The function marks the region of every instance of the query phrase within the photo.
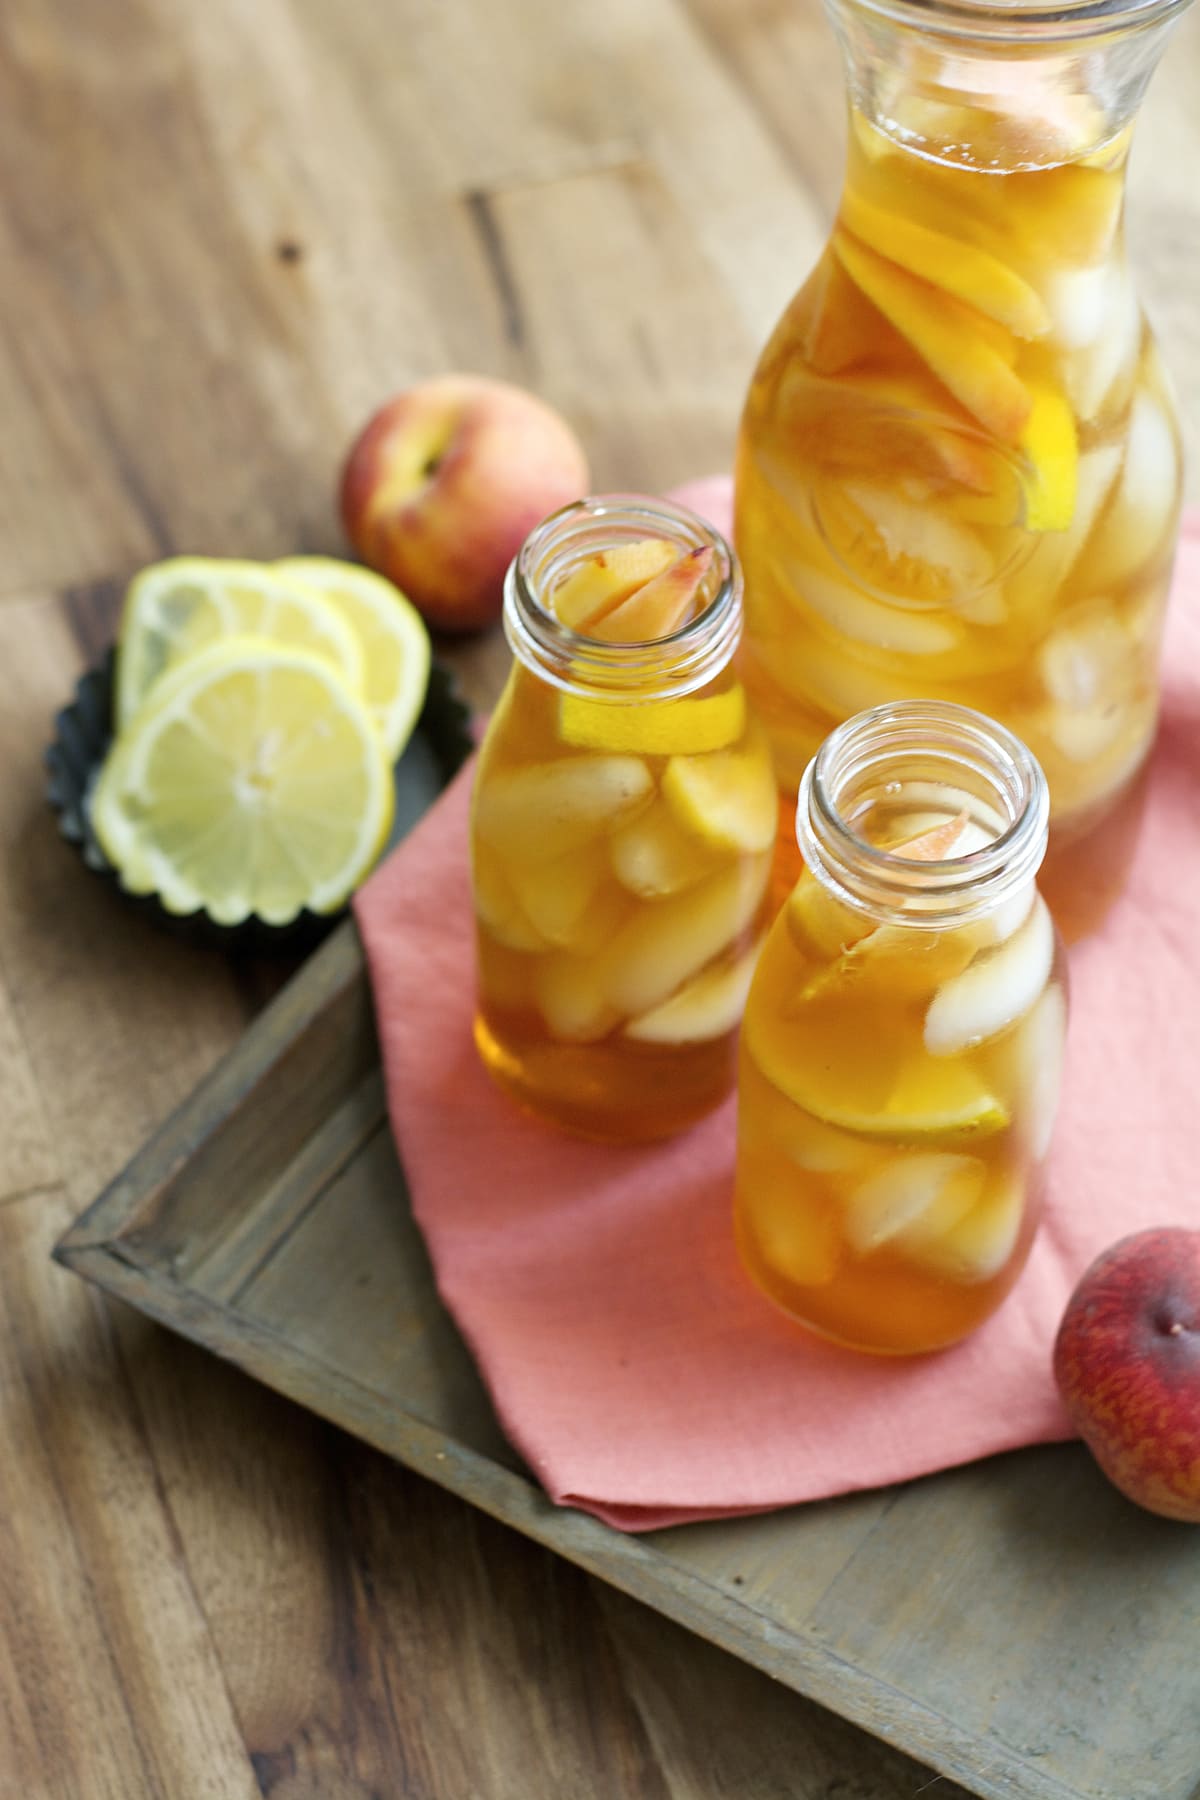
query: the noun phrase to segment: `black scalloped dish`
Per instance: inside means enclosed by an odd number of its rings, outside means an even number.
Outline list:
[[[293,954],[313,947],[348,910],[323,915],[305,911],[283,927],[253,917],[238,925],[221,925],[202,910],[186,915],[171,913],[156,895],[131,895],[123,888],[92,827],[89,795],[112,741],[115,652],[110,650],[102,663],[86,672],[79,680],[73,701],[56,714],[54,739],[45,753],[48,801],[57,814],[61,835],[77,848],[86,866],[120,892],[124,901],[173,934],[229,950]],[[434,659],[423,710],[409,742],[394,769],[396,803],[393,823],[383,855],[402,839],[457,772],[473,748],[469,710],[457,692],[451,670]]]

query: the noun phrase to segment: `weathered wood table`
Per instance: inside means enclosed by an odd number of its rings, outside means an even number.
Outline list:
[[[43,806],[41,756],[52,713],[112,630],[120,588],[139,564],[176,549],[257,556],[339,547],[331,493],[348,436],[387,393],[446,366],[478,368],[534,386],[567,413],[588,443],[597,487],[657,487],[725,464],[754,352],[819,246],[838,185],[843,128],[836,52],[814,0],[512,0],[499,8],[476,0],[10,0],[0,19],[0,547],[0,1797],[330,1800],[405,1795],[442,1799],[897,1800],[933,1785],[924,1771],[93,1292],[48,1261],[53,1240],[236,1036],[281,976],[156,936],[80,868]],[[1150,95],[1131,180],[1133,253],[1190,421],[1200,417],[1200,12],[1182,28]],[[491,695],[504,652],[495,637],[457,657],[475,698]]]

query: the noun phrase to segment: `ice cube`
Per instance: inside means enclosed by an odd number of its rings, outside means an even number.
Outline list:
[[[1052,320],[1052,336],[1057,343],[1071,350],[1093,345],[1107,322],[1113,299],[1113,274],[1109,264],[1105,263],[1097,266],[1059,270],[1050,277],[1045,288],[1045,296]]]
[[[1163,551],[1163,541],[1172,524],[1179,498],[1180,453],[1174,426],[1158,397],[1143,387],[1134,397],[1120,483],[1089,550],[1088,565],[1108,586],[1116,587]]]
[[[1067,1012],[1065,995],[1059,983],[1051,983],[1019,1029],[1012,1047],[1015,1076],[1014,1115],[1017,1127],[1034,1158],[1040,1161],[1048,1151],[1058,1106],[1065,1055]]]
[[[526,765],[511,771],[484,775],[477,785],[474,803],[475,826],[480,836],[511,860],[521,859],[544,860],[567,854],[649,803],[655,784],[644,760],[628,756],[583,756]]]
[[[994,1036],[1026,1013],[1042,993],[1052,968],[1055,948],[1054,926],[1044,902],[1039,896],[1025,925],[997,949],[980,953],[965,971],[949,980],[935,993],[925,1016],[924,1039],[928,1052],[937,1057],[953,1056]]]
[[[582,954],[597,949],[621,925],[631,902],[611,878],[607,845],[601,840],[584,844],[569,854],[537,862],[515,861],[509,871],[510,883],[525,915],[546,943]]]
[[[629,824],[616,831],[611,840],[612,865],[620,882],[633,894],[643,898],[659,898],[674,894],[692,885],[716,867],[717,855],[679,824],[667,802],[659,800]]]
[[[989,1280],[1000,1272],[1012,1257],[1019,1237],[1025,1206],[1025,1180],[1020,1171],[1012,1169],[997,1173],[978,1202],[944,1233],[907,1246],[908,1254],[938,1274],[963,1283],[974,1284]]]
[[[678,1044],[707,1041],[723,1036],[737,1027],[741,1019],[760,947],[757,942],[739,958],[707,968],[659,1006],[631,1022],[626,1029],[627,1035],[639,1041]]]
[[[884,1164],[851,1192],[844,1204],[844,1228],[848,1241],[861,1254],[866,1254],[902,1237],[918,1243],[926,1236],[938,1237],[955,1225],[977,1200],[984,1183],[985,1165],[980,1158],[956,1152],[931,1152],[899,1157]]]
[[[737,946],[758,912],[769,876],[771,858],[768,854],[743,858],[685,892],[657,902],[643,903],[597,961],[598,978],[611,1005],[624,1016],[636,1019],[658,1007],[720,954]]]
[[[608,1002],[600,986],[596,960],[561,952],[548,955],[542,959],[535,975],[535,993],[538,1006],[553,1036],[564,1041],[580,1043],[594,1042],[608,1034],[619,1021],[619,1016]]]
[[[477,841],[472,848],[472,884],[475,912],[480,925],[500,944],[513,951],[536,951],[545,949],[548,945],[523,910],[501,859],[485,846]]]

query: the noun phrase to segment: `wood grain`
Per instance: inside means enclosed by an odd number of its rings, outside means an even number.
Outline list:
[[[586,440],[598,486],[661,485],[723,463],[756,348],[818,247],[836,191],[842,134],[836,54],[815,0],[561,0],[443,0],[209,0],[9,0],[0,19],[0,544],[0,1424],[0,1796],[356,1796],[646,1796],[653,1800],[898,1800],[929,1780],[909,1764],[264,1391],[118,1308],[111,1312],[45,1260],[51,1240],[236,1038],[278,977],[156,936],[79,866],[43,809],[40,757],[51,715],[111,628],[122,585],[141,561],[173,549],[254,555],[340,547],[330,492],[348,435],[387,391],[444,366],[470,366],[529,383],[570,414]],[[1198,13],[1183,24],[1150,94],[1131,175],[1131,242],[1192,436],[1200,411]],[[505,653],[494,636],[458,654],[473,696],[492,696]]]

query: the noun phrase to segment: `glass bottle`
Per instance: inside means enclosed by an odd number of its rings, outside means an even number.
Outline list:
[[[768,935],[747,1002],[740,1049],[736,1230],[745,1267],[764,1291],[802,1324],[843,1344],[876,1352],[909,1353],[940,1348],[968,1334],[1001,1303],[1025,1264],[1039,1218],[1041,1170],[1056,1111],[1066,1020],[1065,970],[1053,922],[1034,882],[1047,841],[1048,797],[1043,773],[1026,747],[993,721],[952,703],[904,702],[859,714],[832,733],[803,777],[795,824],[805,869]]]
[[[669,1135],[689,1125],[723,1099],[733,1086],[737,1029],[762,933],[775,831],[775,791],[767,739],[751,717],[732,661],[741,631],[741,576],[727,542],[697,516],[663,501],[620,495],[584,500],[555,513],[532,532],[507,575],[503,620],[515,663],[479,755],[472,805],[471,843],[478,954],[477,1047],[492,1077],[520,1102],[571,1130],[612,1141],[636,1141]],[[654,636],[655,611],[642,612],[639,641],[628,641],[616,605],[642,605],[689,568],[701,577],[689,618]]]
[[[1182,462],[1174,401],[1127,267],[1123,223],[1124,176],[1135,112],[1183,0],[1102,0],[1056,8],[957,0],[829,0],[847,71],[850,108],[848,171],[833,235],[815,271],[787,310],[761,356],[744,409],[737,464],[735,541],[746,575],[745,683],[771,738],[783,803],[780,838],[791,858],[791,796],[814,749],[836,722],[884,701],[928,697],[962,702],[1003,721],[1035,750],[1050,784],[1053,858],[1072,857],[1136,782],[1154,737],[1158,696],[1156,664],[1179,519]]]

